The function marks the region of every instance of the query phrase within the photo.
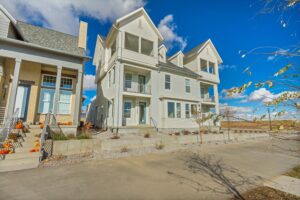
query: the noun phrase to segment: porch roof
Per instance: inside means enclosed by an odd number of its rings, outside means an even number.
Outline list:
[[[164,70],[176,72],[181,74],[184,75],[195,78],[199,78],[202,76],[198,74],[183,66],[184,67],[180,67],[174,64],[169,61],[165,62],[167,63],[161,62],[160,61],[158,65],[161,70]]]

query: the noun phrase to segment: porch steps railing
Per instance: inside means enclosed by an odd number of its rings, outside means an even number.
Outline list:
[[[5,119],[5,117],[6,107],[0,107],[0,125],[2,125],[4,123]]]

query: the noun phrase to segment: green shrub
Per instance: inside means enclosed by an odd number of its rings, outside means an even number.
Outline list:
[[[76,139],[76,138],[74,134],[70,134],[66,137],[70,140]]]
[[[63,134],[57,133],[53,133],[51,136],[53,140],[68,140],[68,138]]]
[[[88,134],[82,133],[77,136],[75,137],[80,140],[81,139],[91,139],[91,136]]]

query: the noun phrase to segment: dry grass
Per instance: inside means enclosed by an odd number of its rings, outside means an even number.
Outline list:
[[[248,191],[241,195],[243,196],[245,200],[269,200],[267,199],[274,200],[300,200],[300,197],[280,191],[264,186],[261,186]]]
[[[229,127],[231,128],[242,129],[264,129],[269,130],[269,122],[267,121],[245,122],[247,121],[233,121],[229,123]],[[300,126],[299,123],[295,125],[293,120],[278,120],[276,121],[272,121],[272,126],[274,129],[278,127],[277,126],[283,125],[284,127],[284,129],[293,130],[300,130]],[[228,128],[228,124],[226,121],[222,121],[224,122],[221,122],[221,127],[224,128]]]
[[[299,165],[295,167],[290,171],[285,174],[285,175],[300,179],[300,165]]]

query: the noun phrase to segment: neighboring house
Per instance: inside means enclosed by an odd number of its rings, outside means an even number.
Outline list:
[[[96,65],[96,73],[97,93],[96,106],[97,112],[95,125],[101,128],[111,128],[120,131],[135,127],[137,128],[141,127],[154,126],[161,130],[178,129],[197,129],[197,124],[194,119],[200,109],[204,115],[210,112],[219,113],[218,90],[219,79],[218,66],[222,60],[210,39],[186,53],[180,51],[168,58],[166,55],[167,51],[166,47],[162,44],[164,39],[144,9],[141,8],[129,14],[116,20],[106,37],[98,36],[95,51],[93,63]]]
[[[97,123],[96,122],[96,99],[93,100],[87,105],[85,113],[85,122],[89,123],[87,122],[89,122],[93,124]]]
[[[78,125],[82,98],[83,63],[90,58],[85,56],[86,43],[87,23],[81,22],[78,37],[33,25],[18,21],[13,18],[4,7],[0,5],[0,92],[1,120],[12,115],[17,108],[19,109],[18,117],[30,124],[36,124],[44,121],[45,115],[49,112],[55,114],[58,122],[71,122],[74,127]]]

